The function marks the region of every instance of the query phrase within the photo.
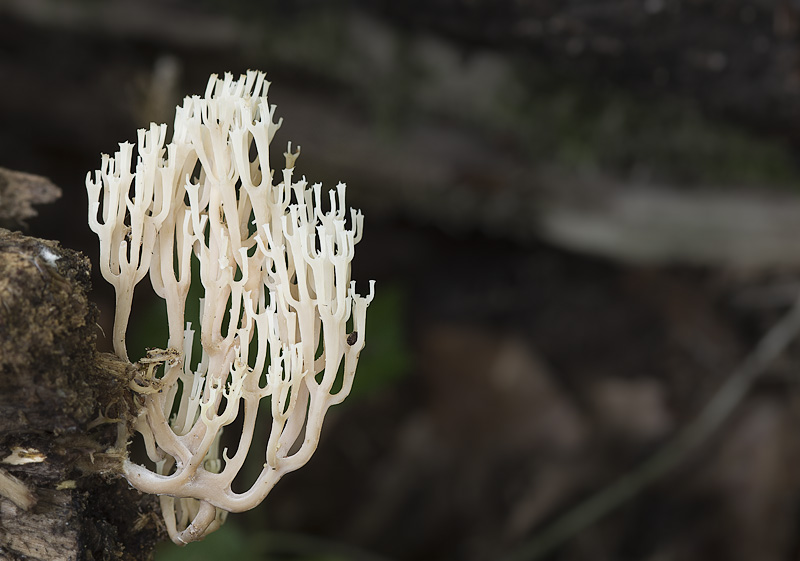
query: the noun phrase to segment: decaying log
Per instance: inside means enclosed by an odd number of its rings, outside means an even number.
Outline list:
[[[52,241],[42,240],[0,229],[0,560],[70,561],[111,559],[136,561],[151,558],[154,544],[162,537],[154,512],[158,512],[154,497],[141,495],[116,474],[120,456],[114,449],[116,434],[114,424],[101,421],[125,416],[131,405],[125,382],[125,365],[95,351],[97,309],[87,299],[90,286],[90,265],[87,258]]]
[[[7,169],[0,166],[0,225],[12,226],[25,223],[24,221],[37,215],[33,205],[52,202],[61,196],[61,190],[46,177]]]

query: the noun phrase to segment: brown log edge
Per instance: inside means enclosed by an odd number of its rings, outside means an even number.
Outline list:
[[[129,418],[134,404],[127,386],[129,366],[110,355],[96,352],[97,308],[89,301],[90,281],[90,262],[78,252],[61,247],[57,242],[42,240],[0,229],[0,560],[53,561],[113,560],[132,561],[152,559],[154,545],[165,537],[155,496],[140,495],[119,474],[122,455],[115,449],[116,425],[103,419]]]

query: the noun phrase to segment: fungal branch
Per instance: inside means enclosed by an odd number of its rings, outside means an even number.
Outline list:
[[[251,71],[237,79],[212,75],[204,96],[187,97],[177,110],[172,141],[166,145],[166,124],[139,131],[134,172],[132,144],[123,143],[113,157],[103,155],[100,170],[87,177],[90,226],[100,239],[102,275],[116,288],[114,351],[127,361],[125,339],[134,288],[149,271],[153,289],[166,302],[169,337],[166,350],[152,350],[139,361],[139,373],[130,386],[142,396],[144,404],[135,422],[151,464],[125,461],[124,473],[133,486],[144,492],[159,494],[167,528],[176,544],[197,540],[220,526],[227,512],[245,511],[259,504],[283,475],[304,465],[317,447],[326,410],[348,396],[364,340],[366,309],[374,295],[374,280],[367,297],[357,294],[349,269],[363,229],[363,214],[346,207],[344,183],[324,194],[321,185],[293,177],[298,151],[286,150],[284,168],[276,178],[269,161],[269,146],[282,121],[274,121],[275,106],[268,105],[265,74]],[[261,473],[248,489],[239,493],[231,488],[255,441],[266,440]],[[187,319],[187,301],[192,278],[199,279],[204,293],[196,327]],[[237,420],[243,430],[232,438],[232,453],[219,450],[222,429]],[[268,410],[272,417],[268,435],[256,439],[256,420]],[[194,353],[197,330],[201,349]]]

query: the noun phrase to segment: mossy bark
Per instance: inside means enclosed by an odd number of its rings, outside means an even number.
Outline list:
[[[97,309],[87,300],[90,287],[90,263],[82,254],[59,246],[56,242],[37,239],[0,229],[0,560],[80,561],[85,560],[145,560],[151,558],[155,543],[164,537],[159,525],[157,499],[135,492],[118,474],[121,455],[115,451],[116,424],[101,422],[105,419],[126,418],[134,405],[126,381],[128,366],[109,355],[98,353],[95,346]]]

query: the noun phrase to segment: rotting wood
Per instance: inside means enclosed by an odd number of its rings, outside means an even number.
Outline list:
[[[115,474],[121,457],[112,450],[117,435],[112,424],[91,423],[102,416],[123,417],[130,406],[126,385],[118,379],[126,374],[125,364],[107,368],[110,356],[97,353],[95,346],[97,309],[88,301],[90,264],[84,256],[50,241],[42,240],[0,229],[0,458],[13,459],[2,464],[5,479],[12,477],[25,487],[30,500],[19,501],[0,491],[0,518],[0,559],[49,561],[66,560],[150,560],[155,543],[164,537],[152,516],[142,524],[143,514],[158,509],[155,497],[141,495]],[[29,456],[36,461],[22,461]]]

